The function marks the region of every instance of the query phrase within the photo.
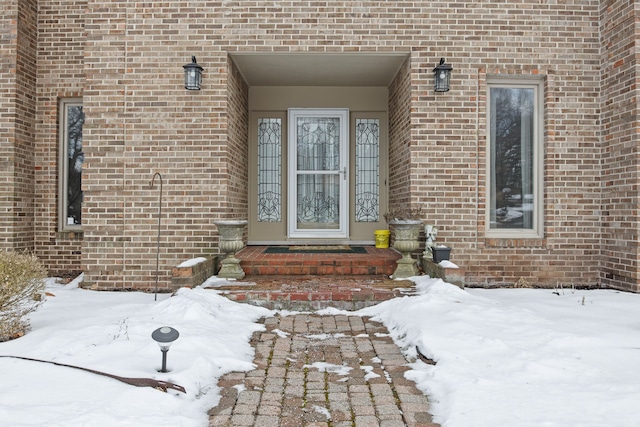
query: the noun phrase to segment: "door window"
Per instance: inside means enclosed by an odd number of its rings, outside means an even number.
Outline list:
[[[348,236],[348,159],[348,110],[291,109],[289,113],[289,230],[289,237],[323,237],[332,238]]]

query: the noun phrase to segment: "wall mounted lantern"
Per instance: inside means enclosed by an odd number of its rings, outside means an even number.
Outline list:
[[[161,350],[162,354],[162,369],[158,372],[167,373],[166,365],[167,353],[171,345],[179,336],[178,331],[171,327],[167,326],[162,327],[157,329],[152,333],[152,337],[158,344]]]
[[[202,74],[203,68],[196,61],[196,57],[192,55],[192,62],[187,64],[183,65],[184,70],[185,84],[185,89],[190,90],[200,90],[202,81]]]
[[[449,91],[450,87],[450,81],[452,66],[444,63],[446,59],[441,58],[439,65],[433,69],[434,75],[434,88],[435,92],[445,92]]]

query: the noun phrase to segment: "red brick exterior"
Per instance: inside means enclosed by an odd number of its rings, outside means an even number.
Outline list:
[[[37,57],[37,2],[33,0],[21,0],[3,3],[0,7],[0,62],[0,178],[0,246],[18,250],[34,250],[34,218],[35,182],[36,178],[34,157],[35,143],[36,99],[35,81]]]
[[[58,215],[59,164],[60,152],[58,142],[58,100],[64,98],[82,97],[85,82],[84,53],[86,40],[85,33],[85,16],[86,2],[48,2],[38,1],[38,33],[37,79],[31,83],[37,90],[37,109],[35,151],[36,174],[34,212],[35,231],[34,244],[35,252],[49,268],[51,274],[78,273],[82,270],[81,258],[82,244],[82,233],[59,232]]]
[[[410,182],[411,156],[411,107],[412,103],[411,92],[411,65],[408,59],[402,66],[389,88],[389,206],[402,206],[411,204]]]
[[[640,194],[640,168],[638,152],[638,136],[640,128],[638,105],[638,92],[639,66],[637,52],[640,33],[637,23],[639,17],[636,3],[630,1],[620,2],[609,0],[602,2],[600,18],[603,49],[601,59],[602,78],[601,141],[601,208],[602,244],[600,278],[603,284],[625,289],[640,290],[640,257],[638,245],[640,221],[638,205]]]
[[[0,5],[0,61],[0,152],[1,178],[0,244],[5,248],[34,249],[53,273],[84,270],[86,285],[99,289],[150,289],[154,283],[159,185],[148,187],[156,171],[164,178],[160,265],[160,285],[170,289],[171,268],[190,257],[217,253],[216,219],[246,217],[248,202],[248,87],[229,55],[237,52],[312,53],[406,53],[408,57],[389,87],[389,203],[425,207],[425,220],[439,226],[438,240],[453,247],[452,259],[464,267],[468,284],[508,284],[523,279],[530,283],[608,286],[640,291],[640,261],[638,253],[638,130],[636,34],[634,1],[570,0],[561,2],[385,1],[217,1],[211,2],[86,0],[82,1],[16,0]],[[492,239],[485,237],[487,112],[486,88],[489,76],[538,76],[544,83],[544,239]],[[82,96],[86,119],[84,128],[83,229],[81,233],[59,232],[58,99]],[[204,68],[203,89],[199,91],[185,91],[181,67],[193,54]],[[433,93],[432,70],[442,56],[454,67],[450,92]]]

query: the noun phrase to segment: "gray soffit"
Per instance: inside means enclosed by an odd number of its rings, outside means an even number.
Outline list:
[[[387,87],[394,78],[403,62],[408,57],[408,53],[370,54],[330,54],[316,53],[283,54],[273,53],[266,54],[250,53],[235,53],[230,55],[249,86],[378,86]]]

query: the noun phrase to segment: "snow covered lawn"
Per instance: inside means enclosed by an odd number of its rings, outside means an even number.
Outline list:
[[[417,361],[408,375],[431,397],[433,415],[445,427],[546,426],[594,426],[628,427],[640,425],[640,295],[607,290],[576,291],[568,290],[559,291],[535,289],[472,289],[462,290],[438,280],[417,278],[421,296],[393,300],[365,310],[363,314],[374,315],[391,330],[398,344],[409,349],[418,345],[422,353],[438,362],[433,366]]]
[[[351,314],[372,316],[385,324],[409,358],[416,358],[415,346],[438,364],[412,363],[408,375],[430,396],[434,418],[445,427],[550,426],[637,426],[640,414],[640,295],[605,290],[587,291],[562,291],[526,289],[462,290],[441,280],[417,277],[417,296],[398,298]],[[218,378],[226,372],[252,370],[253,349],[247,344],[253,332],[262,328],[255,320],[276,312],[229,301],[210,289],[181,289],[175,297],[161,294],[155,302],[153,294],[100,292],[79,289],[76,282],[63,286],[51,282],[47,288],[52,295],[32,317],[32,331],[20,339],[0,344],[0,355],[22,356],[75,365],[125,377],[150,378],[173,382],[186,388],[186,394],[134,387],[106,377],[54,365],[0,357],[0,426],[207,426],[207,410],[219,400]],[[158,373],[162,354],[151,336],[152,331],[165,324],[176,328],[181,334],[168,353],[168,373]],[[339,312],[333,309],[326,309],[326,315]]]
[[[135,387],[106,377],[54,365],[0,357],[0,426],[137,426],[207,426],[207,410],[216,405],[219,399],[217,379],[228,372],[251,370],[254,351],[249,344],[252,333],[263,328],[254,321],[272,313],[268,310],[235,303],[204,289],[181,289],[175,297],[160,293],[156,302],[153,294],[130,292],[98,292],[78,289],[77,282],[64,286],[52,284],[46,289],[52,294],[41,308],[32,315],[32,331],[20,339],[0,344],[0,355],[14,355],[47,360],[88,368],[124,377],[151,378],[172,382],[186,388],[186,394],[173,391],[167,393],[146,387]],[[159,373],[162,359],[159,347],[151,338],[151,332],[165,324],[179,330],[180,335],[167,354],[168,373]]]

